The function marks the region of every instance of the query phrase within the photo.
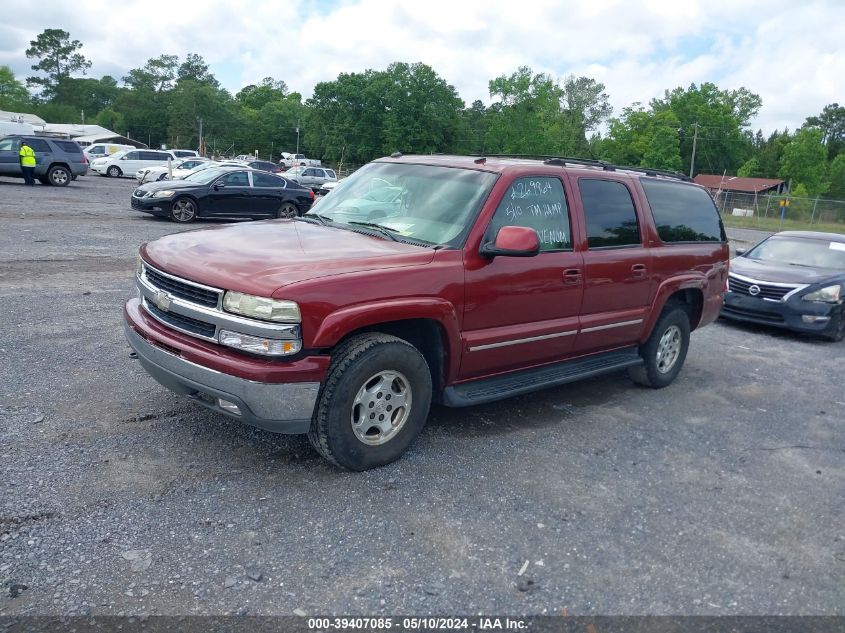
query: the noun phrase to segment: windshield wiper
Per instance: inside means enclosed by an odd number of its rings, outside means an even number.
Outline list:
[[[393,233],[398,233],[398,231],[389,227],[376,223],[368,222],[350,221],[346,224],[361,226],[373,229],[392,240],[393,241],[400,241]]]
[[[332,219],[326,216],[314,213],[307,213],[304,215],[299,217],[298,219],[305,220],[313,219],[317,220],[320,224],[325,225],[333,221]]]

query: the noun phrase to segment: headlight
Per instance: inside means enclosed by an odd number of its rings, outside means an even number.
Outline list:
[[[280,322],[300,322],[301,318],[299,307],[294,301],[278,300],[229,291],[224,296],[223,307],[226,311],[257,319]]]
[[[813,301],[833,303],[838,302],[840,298],[841,285],[834,285],[828,286],[803,296],[803,300],[808,301]]]
[[[223,345],[244,351],[269,356],[282,356],[295,354],[301,350],[302,345],[301,340],[287,340],[269,339],[235,332],[222,329],[219,333],[219,342]]]
[[[173,196],[176,192],[173,190],[160,190],[153,193],[152,196],[154,198],[164,198]]]

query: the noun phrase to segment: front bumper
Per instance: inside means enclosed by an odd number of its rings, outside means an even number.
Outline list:
[[[130,345],[144,369],[158,382],[172,391],[208,408],[259,428],[273,432],[289,434],[301,434],[308,432],[320,385],[320,381],[292,382],[262,382],[241,377],[212,368],[185,358],[190,338],[178,334],[166,335],[164,328],[145,315],[137,299],[128,301],[124,311],[125,334]],[[310,377],[326,363],[307,357],[299,361],[291,361],[285,364],[284,371],[291,377],[295,376],[298,365]],[[230,363],[242,361],[242,370],[257,364],[256,372],[268,364],[262,360],[256,360],[240,355],[227,354]],[[190,344],[198,354],[210,345],[199,341]],[[239,414],[221,407],[220,399],[237,406]]]
[[[841,308],[839,304],[805,301],[796,295],[785,301],[771,301],[734,292],[726,292],[724,304],[720,316],[734,320],[766,325],[803,333],[825,335],[836,326],[834,317]],[[804,321],[804,315],[817,319],[809,324]]]
[[[172,200],[167,198],[139,198],[133,195],[131,198],[131,205],[132,209],[165,217],[170,215],[172,206]]]

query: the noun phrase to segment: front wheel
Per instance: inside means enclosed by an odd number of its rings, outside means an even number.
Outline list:
[[[683,366],[688,349],[690,337],[689,317],[683,309],[675,307],[665,310],[659,319],[646,343],[640,347],[640,354],[644,361],[644,365],[628,369],[629,375],[634,382],[653,388],[664,388],[673,382]]]
[[[197,207],[196,203],[190,198],[182,197],[183,198],[178,198],[172,203],[171,214],[171,218],[175,221],[181,223],[185,223],[193,221],[196,217]]]
[[[113,166],[109,167],[106,172],[107,176],[112,177],[119,177],[123,174],[122,173],[121,169],[119,167],[113,165]]]
[[[297,217],[298,213],[297,208],[291,203],[283,203],[280,207],[276,214],[276,218],[284,218],[288,219]]]
[[[832,325],[829,334],[825,337],[829,340],[835,342],[839,342],[845,339],[845,306],[839,313],[838,316],[834,317]]]
[[[361,471],[385,465],[398,459],[422,430],[428,415],[432,393],[431,375],[425,358],[414,346],[394,336],[375,333],[356,336],[340,346],[333,355],[327,377],[321,389],[309,432],[309,441],[322,456],[337,466],[354,471]]]

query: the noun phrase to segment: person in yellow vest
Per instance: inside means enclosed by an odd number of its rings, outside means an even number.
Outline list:
[[[36,158],[34,150],[29,146],[25,140],[21,144],[21,148],[19,153],[20,157],[20,163],[23,173],[26,185],[30,186],[34,186],[34,174],[36,163]]]

